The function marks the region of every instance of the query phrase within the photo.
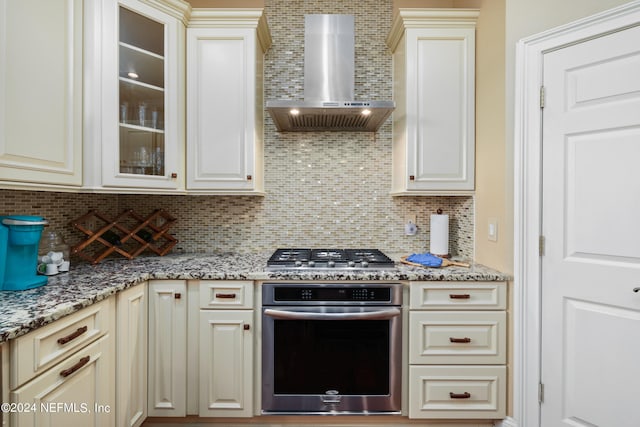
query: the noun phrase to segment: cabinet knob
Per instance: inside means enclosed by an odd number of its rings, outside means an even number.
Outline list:
[[[635,287],[633,290],[633,292],[637,292],[636,293],[640,291],[640,287]]]
[[[181,293],[175,293],[174,296],[175,299],[181,299]]]
[[[415,177],[414,175],[410,175],[409,178],[410,181],[415,181]]]
[[[252,179],[252,175],[247,175],[246,179],[248,180],[246,181],[251,181]]]
[[[172,179],[176,179],[178,177],[177,173],[173,172],[175,173],[171,173],[171,175],[170,175]]]
[[[244,324],[243,327],[244,330],[250,330],[250,325],[248,324]]]

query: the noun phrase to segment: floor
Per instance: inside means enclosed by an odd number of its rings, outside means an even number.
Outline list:
[[[491,421],[478,422],[470,421],[464,422],[438,421],[410,420],[406,417],[392,416],[378,416],[328,417],[318,416],[306,417],[293,416],[289,417],[256,417],[249,419],[207,419],[203,420],[197,417],[189,417],[177,419],[167,418],[149,418],[141,427],[196,427],[219,426],[242,427],[293,427],[300,426],[311,427],[315,426],[328,427],[368,427],[372,426],[387,427],[393,427],[405,425],[431,427],[489,427],[494,425]]]

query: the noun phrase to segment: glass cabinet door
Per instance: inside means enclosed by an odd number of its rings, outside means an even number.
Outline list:
[[[165,176],[165,134],[164,130],[165,116],[165,33],[164,24],[143,16],[119,5],[119,42],[118,46],[119,70],[119,172],[125,174]]]

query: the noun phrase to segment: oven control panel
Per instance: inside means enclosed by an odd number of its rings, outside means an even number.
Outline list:
[[[296,283],[266,283],[262,285],[263,304],[268,306],[284,304],[289,305],[301,304],[308,305],[345,305],[352,304],[357,305],[361,304],[382,305],[402,305],[402,284],[398,283],[355,284],[351,283],[346,284],[334,283],[306,283],[302,284]]]
[[[334,288],[310,287],[282,287],[274,289],[274,298],[275,302],[310,301],[315,301],[319,302],[327,301],[357,302],[360,301],[366,301],[389,302],[391,293],[389,288]]]

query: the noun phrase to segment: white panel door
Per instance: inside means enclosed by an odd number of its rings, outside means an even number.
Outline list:
[[[117,294],[117,324],[116,383],[116,417],[118,426],[129,427],[140,426],[146,418],[147,410],[147,397],[148,331],[147,288],[146,283],[135,286]]]
[[[238,189],[249,190],[253,189],[254,161],[254,103],[255,91],[253,87],[256,63],[255,29],[188,28],[187,33],[187,91],[188,95],[187,104],[187,167],[188,173],[187,188],[192,189]]]
[[[55,184],[73,186],[82,186],[82,54],[83,0],[41,0],[19,1],[0,0],[0,181],[10,181],[17,184],[28,183]]]
[[[408,43],[407,68],[415,72],[410,74],[415,92],[406,94],[411,113],[407,115],[407,125],[414,130],[407,136],[408,146],[407,170],[410,177],[408,184],[410,190],[474,190],[475,104],[475,28],[459,28],[447,29],[437,28],[412,30],[417,36],[408,38]]]
[[[200,406],[199,415],[209,417],[251,417],[253,408],[253,348],[252,344],[253,336],[252,330],[253,310],[200,310]]]
[[[640,419],[640,406],[638,402],[640,383],[640,294],[632,290],[640,285],[640,59],[640,26],[570,46],[544,55],[545,106],[543,112],[543,189],[542,228],[546,241],[546,252],[542,259],[542,331],[541,380],[544,385],[544,400],[541,406],[541,425],[545,427],[566,426],[637,427]]]
[[[186,413],[186,391],[187,313],[187,292],[186,282],[181,280],[154,280],[149,282],[148,294],[149,298],[149,317],[148,412],[148,416],[161,416],[184,417]]]

